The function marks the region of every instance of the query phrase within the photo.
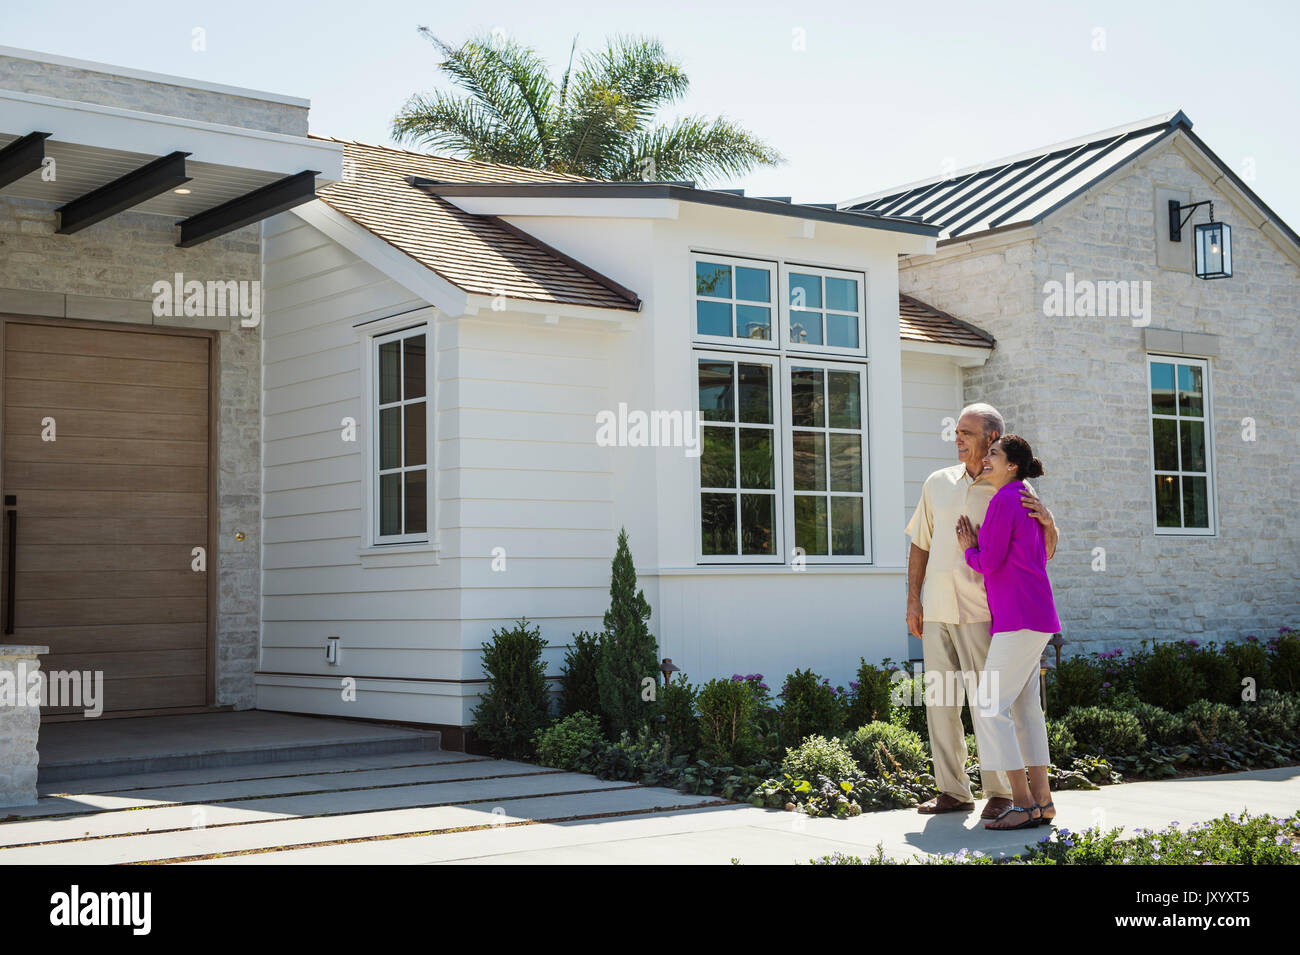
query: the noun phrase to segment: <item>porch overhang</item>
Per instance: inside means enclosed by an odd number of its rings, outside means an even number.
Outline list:
[[[300,136],[230,126],[0,89],[0,196],[47,201],[59,205],[61,234],[73,233],[126,210],[172,218],[180,227],[177,246],[193,246],[315,198],[315,189],[342,178],[342,145]]]

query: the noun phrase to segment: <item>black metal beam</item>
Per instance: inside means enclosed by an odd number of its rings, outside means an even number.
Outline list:
[[[44,132],[32,132],[17,139],[0,150],[0,189],[40,168],[45,157],[44,140],[52,134]]]
[[[315,199],[314,180],[320,171],[306,170],[297,174],[283,178],[244,195],[195,215],[180,222],[181,234],[177,247],[190,247]]]
[[[186,176],[185,159],[190,153],[178,151],[153,161],[97,189],[60,207],[60,226],[56,231],[60,234],[72,234],[189,181],[190,177]]]

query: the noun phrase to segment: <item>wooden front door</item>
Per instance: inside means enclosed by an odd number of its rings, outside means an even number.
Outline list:
[[[5,318],[3,322],[3,490],[6,513],[3,584],[5,617],[12,613],[12,629],[0,642],[49,646],[42,670],[102,671],[104,713],[198,706],[210,703],[210,574],[213,569],[209,527],[211,334]],[[203,548],[206,567],[196,571],[194,549]],[[82,711],[50,707],[44,715]]]

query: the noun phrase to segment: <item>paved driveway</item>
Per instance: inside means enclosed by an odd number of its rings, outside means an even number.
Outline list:
[[[820,819],[518,763],[447,752],[428,751],[156,773],[46,784],[38,806],[0,811],[0,864],[107,864],[137,862],[212,864],[484,863],[712,863],[791,864],[840,850],[865,856],[879,844],[896,858],[968,848],[993,854],[1017,851],[1037,833],[994,833],[983,830],[976,815],[923,817],[910,810],[867,814],[852,820]],[[1300,767],[1221,776],[1111,786],[1097,792],[1057,793],[1058,824],[1077,830],[1093,825],[1161,828],[1174,820],[1185,824],[1244,809],[1288,815],[1300,807]]]

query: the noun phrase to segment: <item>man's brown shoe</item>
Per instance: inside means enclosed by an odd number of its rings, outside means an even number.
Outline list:
[[[973,809],[975,804],[971,802],[964,802],[946,793],[941,793],[940,795],[921,804],[917,808],[918,812],[924,814],[933,814],[953,812],[967,812]]]
[[[981,813],[981,818],[986,819],[993,819],[1013,804],[1011,799],[1003,797],[990,798]]]

